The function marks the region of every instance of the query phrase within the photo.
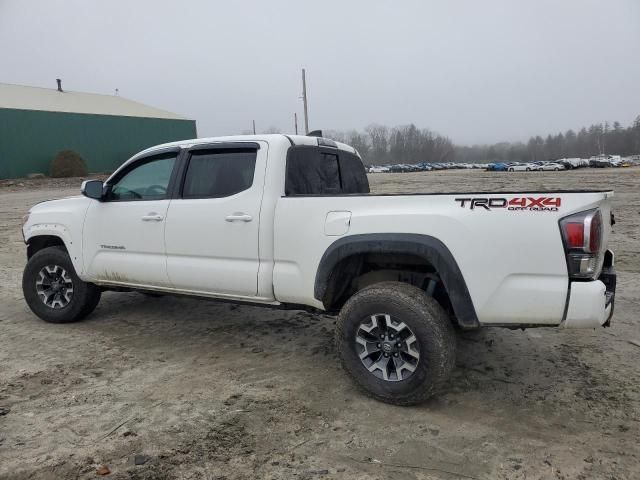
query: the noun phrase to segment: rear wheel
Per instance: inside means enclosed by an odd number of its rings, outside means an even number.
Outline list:
[[[397,282],[381,282],[359,291],[346,302],[339,315],[336,327],[336,344],[343,366],[359,386],[373,397],[385,402],[400,405],[411,405],[423,402],[435,393],[448,378],[455,363],[455,333],[449,318],[440,305],[423,291],[411,285]]]
[[[96,307],[99,302],[101,294],[100,288],[93,284],[84,282],[80,280],[66,251],[60,247],[55,246],[43,249],[34,254],[29,260],[23,272],[22,286],[25,299],[31,310],[40,318],[51,323],[66,323],[80,320],[90,314]]]
[[[509,168],[508,170],[509,172],[513,172],[515,170],[513,168]]]

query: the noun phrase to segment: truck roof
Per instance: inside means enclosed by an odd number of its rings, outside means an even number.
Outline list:
[[[140,155],[149,153],[166,148],[175,147],[187,148],[196,145],[225,142],[240,142],[263,141],[267,142],[274,141],[281,141],[286,138],[293,145],[303,145],[316,146],[320,145],[331,146],[352,153],[357,153],[354,148],[346,144],[322,137],[282,134],[261,134],[257,135],[240,135],[191,139],[171,142],[154,146],[140,152],[133,157],[134,158]]]

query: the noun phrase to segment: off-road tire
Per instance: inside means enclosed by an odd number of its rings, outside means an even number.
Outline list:
[[[101,289],[94,284],[83,282],[77,275],[67,252],[61,246],[53,246],[38,251],[28,261],[23,273],[22,285],[24,298],[32,312],[45,321],[51,323],[68,323],[78,321],[91,314],[98,304],[101,296]],[[46,305],[38,294],[36,288],[36,281],[41,270],[48,265],[56,265],[64,268],[72,280],[73,286],[73,295],[68,304],[61,308],[53,308]]]
[[[336,348],[344,368],[358,385],[369,395],[384,402],[404,406],[422,403],[437,392],[440,387],[447,381],[455,365],[456,336],[452,323],[444,310],[434,299],[418,288],[408,284],[397,282],[381,282],[362,289],[351,297],[344,305],[338,317],[335,334]],[[356,349],[355,338],[363,320],[375,314],[388,314],[405,323],[411,330],[417,339],[420,355],[420,359],[414,371],[408,378],[398,381],[386,381],[377,377],[368,370],[360,359]]]

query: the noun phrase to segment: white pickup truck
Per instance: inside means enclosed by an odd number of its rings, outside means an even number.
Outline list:
[[[318,136],[260,135],[189,140],[146,149],[123,164],[105,183],[95,180],[83,182],[82,196],[39,203],[25,216],[23,230],[28,259],[23,276],[23,294],[32,311],[47,322],[61,323],[79,320],[94,311],[103,290],[128,290],[187,295],[338,314],[336,344],[343,365],[359,385],[379,400],[404,405],[419,403],[437,391],[454,366],[456,329],[476,329],[487,325],[515,328],[549,326],[573,328],[608,326],[612,314],[615,288],[614,256],[606,247],[613,220],[610,210],[611,191],[503,192],[397,195],[372,195],[361,159],[353,148]]]

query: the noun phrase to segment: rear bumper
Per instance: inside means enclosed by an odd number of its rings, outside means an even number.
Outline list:
[[[570,286],[570,292],[566,316],[561,326],[567,328],[593,328],[601,326],[609,326],[614,309],[616,278],[613,253],[608,250],[605,254],[605,259],[602,272],[598,280],[586,282],[572,282]]]

